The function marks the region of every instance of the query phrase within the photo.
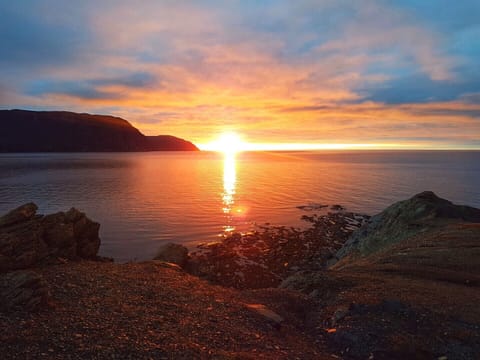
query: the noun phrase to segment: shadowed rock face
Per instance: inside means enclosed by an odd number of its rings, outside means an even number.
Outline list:
[[[341,259],[348,255],[354,255],[366,256],[386,247],[400,242],[415,235],[451,224],[467,222],[480,222],[480,210],[469,206],[456,205],[447,200],[440,198],[430,191],[425,191],[414,196],[408,200],[397,202],[378,214],[372,217],[368,223],[353,233],[351,237],[337,253],[337,258]]]
[[[59,257],[69,259],[76,259],[80,258],[95,259],[101,242],[98,235],[100,225],[87,218],[85,214],[74,208],[65,213],[61,212],[45,216],[36,214],[37,207],[33,202],[19,207],[0,218],[0,272],[31,267]]]
[[[0,110],[0,152],[101,152],[156,151],[194,151],[199,150],[195,145],[182,139],[167,135],[154,137],[145,136],[127,121],[117,117],[101,115],[95,115],[58,111],[50,111]]]

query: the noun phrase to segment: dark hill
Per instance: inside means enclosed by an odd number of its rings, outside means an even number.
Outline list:
[[[198,151],[197,147],[192,143],[176,137],[166,135],[150,137],[144,135],[127,121],[118,117],[58,111],[0,110],[0,152],[105,152],[110,151],[114,152],[174,150],[183,151]]]

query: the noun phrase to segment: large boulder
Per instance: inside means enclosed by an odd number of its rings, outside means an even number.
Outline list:
[[[416,235],[433,229],[437,229],[450,224],[469,222],[480,222],[480,210],[469,206],[456,205],[447,200],[440,198],[431,191],[426,191],[416,195],[409,199],[395,203],[380,213],[370,218],[369,222],[354,232],[347,242],[336,254],[336,259],[342,259],[348,255],[357,256],[366,256]]]
[[[35,311],[40,309],[48,304],[49,293],[45,282],[41,275],[29,270],[21,270],[0,274],[0,311],[24,310],[31,311]]]
[[[158,251],[154,259],[176,264],[182,267],[187,263],[188,259],[188,249],[181,245],[173,243],[168,243],[161,246]]]
[[[88,259],[95,259],[100,246],[99,229],[100,225],[90,219],[83,213],[74,208],[65,213],[61,212],[44,216],[36,214],[37,206],[31,203],[22,206],[0,217],[0,272],[5,271],[28,268],[60,257],[73,260],[81,258]]]

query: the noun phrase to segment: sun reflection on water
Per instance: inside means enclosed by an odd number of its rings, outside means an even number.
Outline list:
[[[231,232],[235,230],[235,227],[232,223],[233,218],[232,213],[234,208],[235,200],[234,196],[236,191],[236,164],[235,153],[224,153],[223,180],[223,192],[222,196],[223,202],[223,212],[226,218],[226,224],[222,227],[225,233]]]

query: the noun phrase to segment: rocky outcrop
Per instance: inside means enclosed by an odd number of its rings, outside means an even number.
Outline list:
[[[447,200],[440,198],[430,191],[425,191],[414,196],[408,200],[397,202],[378,214],[372,217],[369,222],[353,233],[349,239],[336,255],[338,260],[348,255],[357,256],[366,256],[418,234],[454,223],[471,222],[480,222],[480,210],[469,206],[456,205]]]
[[[459,206],[438,197],[433,192],[423,192],[407,200],[396,203],[374,217],[360,229],[355,231],[344,247],[337,253],[341,259],[324,271],[304,271],[295,273],[283,281],[279,287],[302,292],[321,305],[318,314],[324,327],[327,346],[341,358],[352,359],[376,358],[387,359],[413,358],[462,359],[476,359],[480,349],[478,334],[480,316],[473,298],[477,298],[480,284],[480,210],[466,206]]]
[[[16,224],[17,223],[31,219],[35,215],[38,208],[34,203],[28,203],[21,206],[11,211],[0,218],[0,228]]]
[[[0,152],[103,152],[107,151],[118,152],[141,151],[198,151],[197,147],[190,142],[176,137],[167,135],[155,136],[145,136],[127,121],[118,117],[103,115],[95,115],[62,111],[37,111],[15,110],[0,110]]]
[[[48,304],[49,295],[46,284],[42,276],[32,271],[26,270],[19,270],[6,273],[0,275],[0,311],[6,311],[19,310],[36,311]]]
[[[199,245],[197,251],[192,252],[186,268],[188,272],[224,286],[246,289],[276,287],[287,277],[301,270],[324,270],[327,262],[345,242],[347,238],[367,220],[369,216],[343,211],[338,212],[331,212],[325,215],[314,215],[301,217],[311,225],[304,229],[290,228],[282,226],[260,226],[257,231],[245,234],[235,233],[225,238],[220,242]]]
[[[0,272],[27,268],[51,261],[58,258],[73,259],[95,259],[101,242],[98,234],[100,225],[90,219],[83,213],[74,208],[66,212],[61,212],[45,216],[36,214],[37,207],[33,202],[19,207],[0,218]]]
[[[154,259],[155,260],[159,260],[178,265],[182,268],[187,263],[188,257],[188,249],[182,245],[171,243],[167,243],[160,247]]]

